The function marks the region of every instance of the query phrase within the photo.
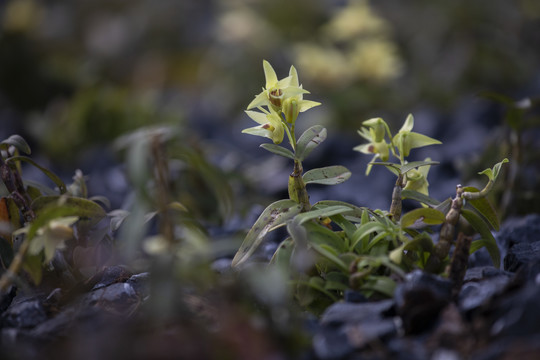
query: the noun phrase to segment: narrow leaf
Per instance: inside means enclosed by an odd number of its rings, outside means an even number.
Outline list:
[[[314,210],[307,212],[299,214],[294,218],[294,221],[299,224],[303,224],[310,220],[317,219],[321,217],[328,217],[333,215],[340,214],[346,212],[350,210],[348,207],[339,205],[337,206],[330,206],[322,209]]]
[[[415,200],[428,205],[435,206],[441,203],[437,200],[426,195],[413,190],[403,189],[401,195],[402,195],[402,199],[410,199]]]
[[[443,223],[445,220],[445,214],[438,210],[430,208],[419,208],[411,211],[405,214],[401,219],[401,224],[402,228],[409,228],[407,227],[417,228],[424,227],[428,225],[434,225]]]
[[[345,206],[349,208],[349,212],[343,214],[345,215],[358,217],[362,217],[364,212],[365,212],[366,208],[359,207],[355,205],[346,202],[334,200],[322,200],[313,205],[313,208],[317,208],[317,209],[325,207],[334,206]]]
[[[409,171],[415,168],[422,167],[422,166],[435,165],[439,164],[441,162],[433,161],[413,161],[415,162],[410,162],[402,166],[401,167],[401,174],[405,174]]]
[[[493,236],[487,224],[474,212],[466,209],[462,209],[461,214],[470,224],[482,237],[484,240],[484,245],[489,253],[493,263],[496,268],[500,268],[500,253],[496,241]]]
[[[315,125],[307,129],[300,137],[297,142],[296,151],[296,158],[301,161],[305,159],[312,151],[326,139],[327,135],[327,130],[323,127],[319,125]]]
[[[32,159],[28,157],[24,156],[16,156],[8,159],[8,162],[22,161],[27,162],[31,164],[40,170],[46,175],[57,185],[59,189],[61,194],[65,194],[67,190],[66,186],[62,180],[55,174],[51,171],[39,165]]]
[[[498,231],[500,226],[498,218],[496,213],[494,209],[487,199],[487,198],[483,197],[483,198],[469,200],[466,202],[476,210],[485,218],[492,228]],[[466,187],[462,190],[465,192],[479,192],[478,188],[472,187]]]
[[[332,185],[339,184],[345,181],[351,177],[351,173],[348,169],[343,166],[337,165],[327,167],[315,169],[308,171],[303,175],[303,179],[306,184],[311,183],[321,184],[326,185]]]
[[[343,271],[348,271],[348,267],[347,266],[340,258],[335,255],[330,251],[323,245],[313,244],[311,244],[312,248],[318,253],[325,258],[329,260],[337,266]]]
[[[239,265],[246,261],[253,253],[261,243],[267,233],[283,225],[295,216],[301,212],[301,206],[292,200],[287,199],[285,200],[280,200],[269,205],[262,213],[248,233],[241,246],[237,252],[231,264],[234,267]]]
[[[39,285],[42,279],[43,274],[42,267],[42,255],[35,255],[27,254],[24,258],[22,266],[25,271],[30,277],[34,283],[34,284]]]
[[[20,152],[29,155],[31,154],[31,150],[30,147],[26,141],[21,136],[14,134],[16,135],[12,135],[7,139],[3,140],[0,144],[1,145],[7,145],[4,147],[14,146]]]
[[[96,224],[107,215],[102,207],[95,202],[84,198],[59,196],[41,196],[32,202],[31,206],[38,216],[42,213],[55,208],[62,209],[66,213],[59,216],[77,216],[81,218],[85,218],[89,220],[90,224]]]
[[[350,250],[352,251],[358,244],[361,240],[373,233],[384,230],[384,225],[378,222],[374,221],[360,226],[355,232],[352,237],[351,242]]]
[[[294,155],[291,150],[288,149],[278,145],[271,143],[264,143],[259,146],[268,151],[281,156],[289,158],[294,160]]]
[[[307,241],[311,244],[325,245],[333,249],[336,255],[347,251],[343,238],[333,231],[328,228],[323,226],[316,223],[308,223],[303,226],[307,232]]]
[[[271,265],[276,265],[284,269],[288,269],[290,265],[291,257],[293,252],[294,246],[294,240],[290,237],[280,243],[280,244],[271,259],[270,262]]]

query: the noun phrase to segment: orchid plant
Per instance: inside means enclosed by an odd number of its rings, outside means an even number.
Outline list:
[[[427,158],[422,161],[407,161],[412,149],[441,144],[438,140],[413,131],[414,119],[410,114],[398,132],[393,136],[387,123],[381,118],[374,118],[363,122],[359,134],[368,142],[353,149],[374,156],[366,171],[367,176],[374,165],[382,165],[397,176],[389,211],[373,210],[340,201],[324,200],[311,205],[306,187],[308,183],[338,184],[348,179],[351,174],[344,166],[332,166],[303,173],[302,162],[326,137],[326,129],[318,125],[309,128],[297,140],[295,127],[299,114],[321,104],[302,98],[308,93],[299,82],[296,69],[291,65],[288,77],[278,80],[275,71],[267,61],[262,61],[267,84],[248,106],[245,113],[260,125],[242,131],[248,134],[269,138],[274,143],[264,143],[260,146],[273,153],[294,160],[294,166],[288,186],[289,198],[272,203],[265,209],[247,234],[232,262],[234,268],[242,267],[271,230],[286,226],[288,235],[276,250],[270,264],[288,271],[293,281],[296,298],[301,305],[317,313],[341,297],[347,289],[357,290],[366,296],[392,296],[396,283],[409,270],[418,268],[437,273],[446,273],[457,285],[467,263],[463,256],[448,261],[449,248],[453,243],[458,220],[463,217],[483,237],[473,242],[460,232],[455,253],[463,254],[484,247],[488,249],[495,265],[499,265],[499,255],[495,241],[489,230],[498,228],[497,217],[485,198],[497,176],[504,161],[483,172],[491,178],[483,191],[470,187],[458,187],[456,198],[439,202],[429,196],[428,172],[431,166],[439,163]],[[423,206],[401,216],[402,198],[417,200]],[[425,228],[442,224],[440,241],[435,245]],[[286,134],[291,148],[280,146]],[[397,162],[389,161],[392,156]]]

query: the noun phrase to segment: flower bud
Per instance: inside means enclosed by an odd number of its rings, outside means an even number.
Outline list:
[[[299,110],[298,100],[294,98],[289,98],[284,101],[283,106],[283,113],[284,111],[286,121],[291,124],[295,123],[296,120],[300,111]]]
[[[411,148],[412,148],[412,140],[410,136],[410,132],[406,131],[399,131],[401,132],[396,135],[397,139],[397,146],[402,156],[406,157],[409,156]]]
[[[365,126],[370,128],[370,132],[372,136],[372,139],[376,142],[380,142],[384,139],[385,131],[385,123],[383,119],[381,118],[375,118],[364,121],[362,124]]]
[[[269,91],[269,99],[270,103],[278,108],[281,108],[282,104],[283,96],[283,92],[282,90],[278,88],[274,88]]]

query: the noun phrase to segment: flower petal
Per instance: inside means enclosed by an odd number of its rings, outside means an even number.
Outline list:
[[[292,97],[297,96],[301,94],[309,94],[309,91],[306,90],[300,87],[296,87],[290,86],[283,89],[283,99],[286,99]]]
[[[263,125],[253,127],[242,130],[242,133],[269,138],[272,138],[272,131],[263,127],[265,126]]]
[[[373,144],[370,143],[366,144],[359,145],[353,148],[354,151],[358,151],[363,153],[366,154],[374,154],[372,153],[374,152],[369,150],[373,148]]]
[[[268,123],[267,115],[256,111],[246,110],[245,112],[251,119],[260,124],[263,125],[267,123]]]
[[[412,114],[409,114],[406,119],[403,125],[400,130],[401,133],[401,131],[408,132],[406,131],[411,131],[414,125],[414,118]]]
[[[269,62],[265,60],[263,60],[263,65],[265,76],[266,81],[266,85],[265,88],[268,89],[275,86],[275,85],[278,81],[275,71]]]
[[[301,100],[299,106],[299,111],[302,112],[303,112],[317,106],[321,105],[321,103],[313,101],[305,100]]]
[[[282,79],[276,82],[272,87],[280,89],[284,89],[290,87],[291,85],[292,77],[290,76],[287,77]],[[267,89],[269,89],[268,86]]]
[[[254,100],[248,105],[247,109],[250,109],[262,106],[269,106],[270,104],[268,97],[267,90],[266,90],[256,95],[256,96]]]
[[[291,80],[290,85],[293,86],[298,87],[300,86],[299,83],[297,71],[295,67],[293,66],[291,66],[289,73],[290,78],[291,76]]]
[[[442,144],[439,140],[434,139],[427,136],[419,133],[412,132],[409,134],[409,138],[411,149],[414,148],[425,147],[423,146]]]

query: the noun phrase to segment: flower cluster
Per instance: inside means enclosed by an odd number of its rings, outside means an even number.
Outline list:
[[[321,104],[320,103],[303,99],[303,94],[307,94],[310,92],[306,90],[299,83],[297,71],[292,65],[288,77],[278,80],[277,76],[273,68],[269,62],[264,59],[263,64],[266,82],[266,85],[262,90],[248,106],[246,112],[249,117],[260,125],[245,129],[241,132],[248,134],[270,138],[276,145],[283,141],[285,131],[290,131],[290,127],[294,126],[299,113]],[[255,108],[260,111],[249,110]]]
[[[411,149],[418,148],[430,145],[441,144],[438,140],[429,137],[412,131],[414,124],[414,119],[412,115],[409,115],[399,131],[394,137],[392,135],[386,122],[381,118],[375,118],[367,120],[362,123],[363,127],[357,133],[369,142],[358,146],[353,149],[366,154],[373,154],[372,162],[380,158],[384,162],[388,161],[391,154],[400,160],[400,167],[407,164],[405,157],[409,156]],[[415,190],[424,194],[428,195],[428,189],[427,174],[430,168],[428,164],[431,160],[428,158],[422,166],[417,169],[408,170],[405,175],[405,189]],[[369,174],[371,167],[370,163],[365,174]],[[389,170],[397,168],[390,164]],[[385,139],[388,134],[388,141]]]

